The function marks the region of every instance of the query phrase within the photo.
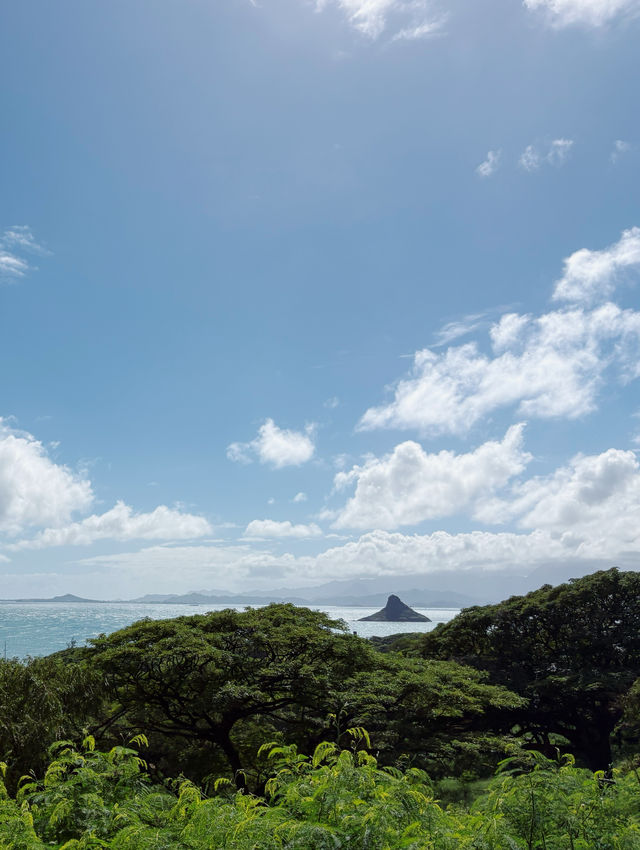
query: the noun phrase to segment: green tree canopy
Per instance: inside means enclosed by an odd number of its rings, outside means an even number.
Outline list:
[[[7,783],[12,787],[20,776],[30,770],[40,770],[46,762],[48,746],[59,738],[79,737],[83,726],[102,703],[104,691],[99,674],[85,666],[66,663],[59,655],[31,659],[22,662],[17,659],[0,660],[0,756],[7,764]]]
[[[286,604],[273,604],[261,609],[230,610],[161,621],[143,621],[92,642],[94,646],[84,652],[85,660],[105,677],[114,701],[113,714],[131,731],[142,731],[183,742],[193,748],[205,743],[223,753],[233,773],[241,780],[241,772],[266,735],[280,734],[281,738],[311,747],[333,730],[339,736],[341,728],[364,723],[382,732],[383,747],[390,761],[401,753],[425,750],[446,727],[468,733],[470,718],[478,718],[485,710],[516,706],[521,700],[503,689],[483,683],[481,675],[452,664],[381,655],[367,641],[347,632],[345,624],[330,619],[323,613]]]
[[[559,734],[568,740],[568,748],[592,769],[606,769],[611,761],[611,734],[622,715],[623,697],[640,673],[640,572],[603,571],[554,587],[547,585],[525,596],[512,598],[499,604],[465,609],[452,621],[439,627],[422,638],[422,653],[424,657],[454,660],[489,672],[491,681],[503,685],[528,698],[527,707],[518,710],[513,717],[542,750],[551,746],[550,735]]]

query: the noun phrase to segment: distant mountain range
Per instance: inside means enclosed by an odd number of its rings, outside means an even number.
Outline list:
[[[96,603],[106,603],[106,600],[87,599],[71,594],[65,594],[49,598],[28,598],[6,599],[0,599],[0,602],[29,603],[85,603],[89,602]]]
[[[277,592],[256,594],[223,595],[219,594],[211,595],[205,592],[192,592],[180,595],[171,595],[149,594],[129,601],[133,602],[153,604],[199,604],[260,605],[272,602],[290,602],[297,605],[356,607],[373,607],[385,605],[389,594],[385,592],[363,595],[339,595],[317,596],[313,593],[303,596],[282,594]],[[426,608],[459,608],[479,604],[479,600],[453,591],[445,592],[433,592],[417,589],[403,590],[403,597],[409,599],[411,605]]]
[[[460,608],[497,602],[514,595],[521,595],[546,584],[556,585],[573,577],[577,578],[599,569],[607,569],[612,565],[604,563],[595,563],[588,567],[583,564],[541,567],[526,576],[500,571],[481,570],[455,572],[447,570],[418,575],[337,580],[310,587],[279,588],[269,591],[236,594],[219,590],[203,590],[180,594],[149,594],[129,600],[106,600],[86,599],[70,593],[45,599],[39,598],[5,599],[0,602],[40,603],[127,602],[146,604],[188,604],[241,606],[267,604],[271,602],[290,602],[297,605],[355,607],[382,607],[391,593],[400,595],[406,604],[420,608]]]

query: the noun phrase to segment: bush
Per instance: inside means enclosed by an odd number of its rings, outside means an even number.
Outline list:
[[[11,850],[110,848],[114,850],[203,850],[213,848],[237,850],[476,850],[637,850],[640,846],[640,785],[634,773],[606,776],[578,768],[567,757],[560,765],[537,754],[504,762],[500,773],[469,808],[451,805],[445,809],[434,797],[433,786],[427,775],[418,769],[381,768],[363,746],[369,744],[366,731],[351,729],[352,748],[343,750],[328,741],[319,745],[311,758],[299,753],[294,745],[263,745],[272,773],[262,798],[239,791],[225,778],[215,783],[215,796],[207,799],[190,781],[178,780],[166,786],[153,786],[136,747],[146,743],[141,735],[128,747],[117,747],[108,752],[95,752],[93,739],[86,738],[82,752],[63,741],[52,749],[53,760],[39,783],[26,777],[12,800],[0,782],[0,849]]]

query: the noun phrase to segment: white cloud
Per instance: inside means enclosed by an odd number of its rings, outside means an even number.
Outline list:
[[[520,166],[528,171],[532,171],[538,169],[541,163],[541,156],[532,145],[529,145],[521,155],[519,161]]]
[[[364,35],[374,40],[391,30],[393,40],[404,39],[415,39],[430,36],[441,29],[443,22],[442,18],[433,17],[430,13],[431,3],[426,0],[317,0],[316,8],[320,11],[330,6],[335,6],[343,12],[352,26]]]
[[[485,502],[476,512],[476,518],[486,522],[503,523],[516,518],[520,527],[562,531],[578,525],[589,525],[605,516],[608,522],[614,513],[627,513],[630,506],[636,517],[640,514],[640,467],[634,451],[610,449],[597,456],[577,455],[564,467],[547,476],[538,476],[514,486],[508,498]],[[620,500],[627,500],[631,494],[631,503],[626,506],[620,504]]]
[[[0,275],[7,277],[23,277],[29,271],[30,267],[27,261],[7,251],[0,246]]]
[[[552,165],[563,165],[569,156],[575,141],[567,139],[561,138],[552,141],[546,158],[548,163]]]
[[[14,226],[5,230],[0,239],[0,278],[20,278],[25,276],[32,268],[28,260],[23,256],[24,252],[43,254],[48,253],[36,242],[30,229],[25,226]]]
[[[212,531],[210,524],[203,517],[187,513],[161,505],[147,513],[134,513],[132,509],[119,500],[113,508],[102,514],[89,516],[80,521],[56,528],[47,528],[31,539],[20,541],[7,547],[11,550],[26,549],[38,549],[58,546],[89,545],[99,540],[127,541],[134,540],[177,540],[192,539],[204,536]]]
[[[159,592],[177,590],[177,577],[184,588],[195,586],[222,586],[245,590],[249,587],[274,587],[274,582],[293,581],[298,584],[365,576],[423,575],[444,570],[455,572],[467,570],[529,572],[539,566],[562,565],[578,557],[579,543],[544,531],[526,533],[478,531],[454,534],[443,531],[422,535],[377,530],[362,535],[356,540],[331,547],[317,555],[295,556],[287,552],[279,554],[249,545],[154,546],[131,552],[96,556],[76,561],[76,565],[88,571],[97,568],[102,576],[110,570],[114,585],[135,580],[140,592],[149,592],[150,587]],[[616,540],[611,539],[594,548],[608,563],[637,563],[638,552],[622,551]]]
[[[360,430],[383,428],[415,429],[429,435],[444,433],[465,434],[478,421],[498,409],[515,406],[520,417],[575,419],[594,410],[605,372],[609,371],[624,383],[638,375],[640,350],[640,313],[606,304],[592,311],[578,309],[552,312],[535,319],[510,313],[490,331],[497,341],[493,357],[481,353],[475,343],[450,348],[441,354],[425,349],[415,354],[412,374],[397,383],[393,400],[388,404],[367,410],[358,425]],[[517,327],[518,337],[512,336]]]
[[[292,502],[295,503],[299,503],[306,502],[308,497],[307,498],[307,494],[301,491],[302,492],[299,492],[293,497]]]
[[[293,524],[289,521],[257,520],[253,520],[247,526],[243,535],[248,538],[299,538],[299,539],[322,536],[322,531],[316,524],[312,523],[308,525],[302,524]]]
[[[612,151],[610,155],[610,159],[612,163],[616,163],[622,156],[632,150],[632,146],[630,143],[623,140],[616,140],[613,145]]]
[[[16,536],[29,527],[66,524],[74,512],[87,509],[94,500],[90,481],[81,474],[76,473],[66,466],[55,463],[49,456],[44,446],[29,433],[16,430],[10,427],[5,420],[0,419],[0,533]]]
[[[436,333],[436,346],[441,346],[461,337],[467,335],[482,326],[486,314],[472,314],[465,316],[460,320],[447,323]]]
[[[553,24],[559,27],[574,25],[580,25],[592,27],[602,26],[614,20],[615,18],[637,14],[640,10],[640,2],[636,0],[524,0],[524,6],[533,11],[540,10],[546,13]]]
[[[444,25],[444,18],[442,18],[406,27],[397,32],[393,37],[392,41],[409,40],[416,40],[435,35],[441,32]]]
[[[499,169],[502,154],[501,150],[489,150],[486,159],[476,168],[476,172],[480,177],[485,178],[492,176]]]
[[[477,512],[477,519],[487,522],[501,523],[516,519],[519,527],[543,532],[562,542],[563,546],[572,549],[576,557],[589,558],[611,558],[627,553],[640,554],[640,464],[635,452],[612,448],[598,455],[591,456],[577,455],[565,466],[546,476],[539,476],[514,486],[508,498],[488,501]]]
[[[429,534],[406,534],[377,529],[315,555],[295,556],[290,553],[275,554],[267,548],[240,544],[228,545],[156,546],[133,552],[98,556],[75,562],[79,566],[117,571],[114,578],[135,576],[144,590],[161,585],[175,590],[176,573],[189,586],[234,586],[239,588],[273,586],[275,581],[291,579],[303,583],[358,576],[424,574],[436,571],[490,570],[528,573],[539,566],[576,564],[586,571],[606,565],[637,566],[640,553],[640,464],[636,453],[613,448],[594,456],[579,455],[551,474],[517,482],[510,486],[509,498],[474,500],[476,519],[489,523],[517,522],[520,531],[476,531],[455,534],[440,530]],[[306,527],[268,521],[255,521],[247,527],[246,537],[276,538],[308,536],[302,529],[315,529],[314,537],[321,533],[317,526]],[[471,478],[477,474],[477,458],[473,452],[467,458],[472,467]],[[459,467],[452,473],[463,478]]]
[[[483,353],[476,342],[450,347],[441,353],[426,349],[416,352],[411,373],[395,385],[393,398],[389,403],[368,409],[358,424],[359,431],[383,428],[414,429],[428,435],[447,433],[464,434],[481,419],[499,409],[514,407],[520,417],[575,419],[596,409],[598,395],[605,379],[625,383],[640,375],[640,312],[625,310],[608,301],[592,310],[581,306],[549,312],[538,317],[507,313],[490,328],[491,354]],[[625,231],[617,244],[601,252],[578,251],[565,261],[565,273],[554,289],[554,298],[585,300],[609,294],[621,269],[629,268],[640,259],[640,228]]]
[[[533,145],[529,145],[520,156],[519,161],[519,165],[527,171],[533,171],[537,170],[544,164],[560,167],[565,163],[569,156],[574,144],[573,140],[559,138],[554,140],[547,146],[546,151],[542,152]]]
[[[277,426],[272,419],[267,419],[259,429],[257,437],[249,443],[231,443],[227,449],[227,457],[234,462],[249,463],[256,457],[261,463],[270,465],[274,468],[279,469],[288,466],[298,466],[304,464],[313,457],[315,450],[314,438],[315,430],[315,424],[307,425],[304,432],[282,429]]]
[[[336,396],[329,398],[324,402],[324,407],[328,409],[333,409],[337,408],[340,404],[340,399]]]
[[[418,443],[408,441],[396,446],[392,453],[380,459],[374,457],[361,466],[355,466],[348,472],[339,473],[334,477],[337,490],[356,484],[356,492],[339,513],[333,525],[336,528],[367,528],[394,529],[404,525],[414,525],[425,520],[457,514],[506,485],[511,478],[523,471],[531,456],[522,450],[523,425],[515,425],[510,428],[501,442],[491,441],[466,454],[455,454],[450,450],[428,455]]]
[[[625,270],[640,266],[640,227],[633,227],[624,231],[619,241],[603,250],[580,249],[565,259],[563,277],[557,282],[553,294],[553,299],[589,304],[597,300],[603,300],[612,294],[618,281]]]

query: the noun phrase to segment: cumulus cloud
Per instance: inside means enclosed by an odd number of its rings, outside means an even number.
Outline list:
[[[374,41],[386,32],[390,33],[393,40],[408,39],[413,40],[430,36],[439,31],[443,24],[443,18],[431,15],[431,3],[426,0],[317,0],[316,7],[319,11],[331,6],[339,8],[354,28]]]
[[[573,140],[560,138],[554,140],[542,151],[533,145],[527,146],[519,158],[519,165],[525,170],[530,172],[537,170],[544,164],[556,166],[560,166],[564,164],[568,158],[574,144]]]
[[[91,484],[85,476],[53,461],[44,446],[29,433],[12,428],[5,420],[0,419],[0,533],[12,536],[18,535],[28,528],[49,525],[59,525],[67,523],[74,512],[88,509],[94,499]]]
[[[23,255],[35,253],[39,254],[48,253],[36,241],[30,229],[25,226],[13,226],[6,229],[0,238],[0,278],[13,279],[24,277],[32,268],[30,261]]]
[[[558,469],[548,476],[539,476],[515,485],[507,498],[495,499],[486,502],[476,511],[476,518],[486,522],[501,523],[516,519],[519,527],[526,529],[540,529],[559,534],[579,535],[583,540],[604,537],[612,537],[615,529],[621,541],[640,540],[640,530],[637,519],[640,514],[640,467],[635,452],[612,448],[598,455],[591,456],[577,455],[565,466]]]
[[[573,563],[587,569],[606,565],[637,566],[640,549],[640,463],[635,452],[612,448],[597,455],[579,455],[552,473],[510,483],[508,496],[466,499],[475,506],[475,519],[491,524],[516,523],[516,530],[488,530],[454,533],[441,530],[428,534],[409,534],[377,528],[343,544],[335,545],[315,555],[295,556],[288,552],[276,554],[258,543],[258,538],[320,536],[317,526],[294,526],[287,522],[253,521],[244,535],[256,543],[149,547],[140,551],[97,556],[76,562],[79,566],[113,570],[123,574],[133,574],[148,587],[150,580],[173,582],[177,569],[185,582],[201,585],[233,582],[238,587],[272,585],[273,581],[294,578],[298,582],[316,582],[335,578],[421,574],[443,571],[488,570],[527,573],[540,566],[563,566]],[[477,475],[477,452],[461,457],[471,464],[471,478]],[[518,435],[507,435],[501,444],[494,444],[494,453],[510,439],[515,447]],[[515,467],[518,463],[518,449],[514,447]],[[462,479],[460,467],[451,473]],[[306,528],[314,529],[311,535],[301,530]],[[511,471],[505,467],[504,479]]]
[[[293,498],[291,502],[298,503],[306,502],[308,497],[307,497],[306,493],[302,492],[298,492]]]
[[[491,441],[466,454],[456,454],[450,450],[428,455],[418,443],[408,441],[396,446],[392,453],[382,458],[372,458],[361,466],[354,466],[350,471],[338,473],[335,477],[336,488],[340,490],[355,484],[355,493],[339,513],[333,525],[337,528],[369,528],[392,529],[405,525],[414,525],[425,520],[457,514],[506,485],[511,478],[523,471],[531,456],[523,451],[523,425],[515,425],[510,428],[501,442]]]
[[[114,507],[105,513],[92,515],[81,520],[61,527],[45,529],[30,539],[20,541],[7,547],[9,550],[30,549],[38,549],[58,546],[89,545],[100,540],[128,541],[133,540],[178,540],[193,539],[204,536],[212,531],[210,524],[205,518],[161,505],[147,513],[136,513],[122,501],[118,501]]]
[[[599,27],[611,22],[616,18],[636,15],[640,10],[640,0],[524,0],[524,6],[533,11],[543,11],[555,26],[561,27],[573,25],[581,25],[591,27]]]
[[[299,538],[299,539],[322,536],[322,531],[316,524],[312,523],[307,525],[303,524],[293,524],[289,521],[257,520],[253,520],[247,526],[243,536],[250,538]]]
[[[367,410],[358,424],[360,431],[384,428],[415,429],[427,435],[447,433],[464,434],[478,421],[500,409],[514,407],[520,417],[575,419],[596,409],[598,395],[605,379],[625,383],[640,375],[640,312],[625,309],[606,301],[590,310],[581,305],[549,312],[538,317],[513,313],[506,314],[490,328],[491,354],[483,353],[476,342],[450,347],[440,353],[427,349],[416,352],[411,373],[397,382],[391,402]],[[617,244],[601,252],[578,251],[566,260],[563,278],[555,285],[554,298],[580,302],[601,299],[609,294],[622,269],[631,268],[638,260],[640,228],[625,231]]]
[[[480,177],[485,178],[492,176],[499,169],[502,154],[501,150],[489,150],[486,159],[476,168],[476,172]]]
[[[576,419],[594,410],[598,393],[607,371],[624,382],[638,376],[640,348],[640,313],[607,303],[592,311],[579,309],[550,312],[537,318],[508,314],[492,328],[491,335],[496,339],[492,356],[481,353],[476,343],[450,348],[441,354],[425,349],[416,353],[411,374],[397,383],[393,400],[388,404],[368,409],[358,424],[361,431],[382,428],[415,429],[430,436],[445,433],[465,434],[478,421],[498,409],[515,406],[520,417]]]
[[[277,426],[272,419],[267,419],[259,429],[257,437],[249,443],[231,443],[227,449],[227,458],[235,462],[249,463],[257,458],[260,463],[267,464],[277,469],[289,466],[299,466],[310,460],[316,451],[314,442],[315,428],[314,424],[307,425],[304,432],[282,429]]]
[[[624,272],[640,266],[640,227],[633,227],[624,231],[619,241],[603,250],[582,249],[575,252],[564,261],[564,275],[556,284],[553,294],[553,299],[588,304],[599,300],[603,300],[611,295]]]

